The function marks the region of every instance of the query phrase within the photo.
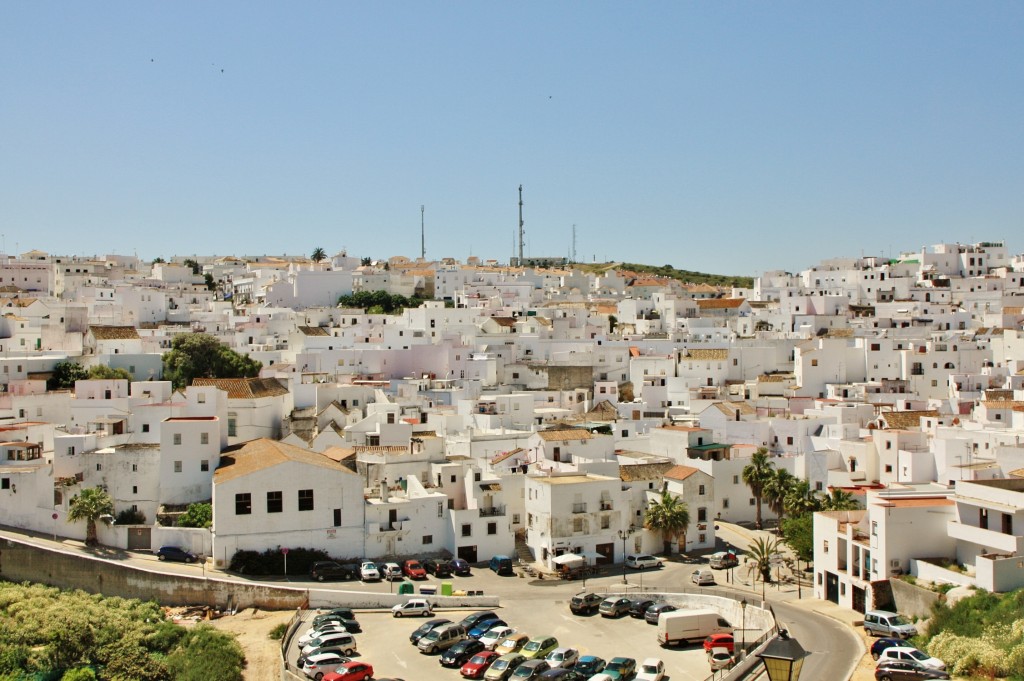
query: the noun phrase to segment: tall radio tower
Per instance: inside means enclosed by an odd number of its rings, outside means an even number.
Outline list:
[[[519,193],[519,234],[518,257],[518,265],[522,266],[524,259],[523,247],[524,241],[524,224],[522,210],[523,212],[523,205],[522,194],[523,188],[520,184],[518,189]]]
[[[425,261],[425,234],[424,221],[425,205],[421,205],[421,259]]]

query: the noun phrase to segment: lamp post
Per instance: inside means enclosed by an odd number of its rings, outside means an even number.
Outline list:
[[[769,681],[798,681],[804,661],[808,654],[796,640],[790,637],[787,630],[783,629],[779,631],[778,636],[769,642],[762,652],[757,655],[763,662]]]
[[[617,533],[623,544],[622,558],[623,562],[623,571],[622,580],[623,584],[627,584],[626,571],[626,540],[635,532],[631,526],[630,528],[617,530]]]
[[[741,642],[740,646],[741,650],[741,655],[745,655],[745,612],[748,605],[747,599],[743,598],[740,603],[741,611],[742,615],[741,632]]]

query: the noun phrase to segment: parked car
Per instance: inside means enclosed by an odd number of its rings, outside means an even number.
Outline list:
[[[188,563],[195,563],[198,559],[198,555],[183,548],[176,546],[162,546],[156,553],[158,560],[163,561],[172,561]]]
[[[500,619],[498,615],[492,611],[477,611],[463,618],[460,623],[469,630],[481,623],[489,620],[496,621]]]
[[[355,618],[353,611],[349,608],[336,608],[317,614],[312,621],[312,626],[319,627],[327,623],[332,623],[341,624],[349,633],[357,633],[361,632],[361,627]]]
[[[449,565],[452,573],[457,576],[471,576],[471,567],[465,559],[458,558],[450,560]]]
[[[714,575],[710,570],[697,570],[692,574],[691,581],[700,586],[709,585],[713,585],[716,583]]]
[[[506,638],[516,633],[516,628],[505,625],[503,626],[495,626],[487,630],[479,639],[484,645],[487,650],[494,650],[497,645]]]
[[[528,659],[544,659],[547,655],[558,647],[558,639],[552,636],[538,636],[530,639],[523,647],[521,651],[524,656]]]
[[[467,639],[465,628],[461,625],[452,623],[438,627],[425,634],[417,643],[417,647],[421,653],[428,654],[437,654],[450,648]]]
[[[675,606],[664,602],[659,602],[649,606],[644,616],[646,622],[649,624],[657,624],[659,615],[662,613],[673,612],[679,609]]]
[[[951,678],[948,672],[928,667],[912,661],[889,660],[882,663],[875,669],[875,680],[880,681],[913,681],[937,679],[946,680]]]
[[[574,614],[578,615],[585,614],[592,614],[598,612],[600,605],[603,600],[601,596],[595,593],[583,592],[573,596],[570,601],[570,611]]]
[[[403,577],[402,568],[397,563],[389,562],[382,565],[381,572],[382,578],[388,581],[400,581]]]
[[[572,669],[560,668],[553,668],[539,675],[538,679],[542,681],[554,680],[561,681],[588,681],[589,677]]]
[[[579,658],[579,653],[577,649],[568,647],[559,647],[547,654],[546,659],[552,668],[571,668]]]
[[[451,620],[443,618],[428,620],[410,634],[410,641],[413,645],[417,644],[420,639],[430,631],[445,624],[452,624]]]
[[[605,599],[600,603],[599,610],[600,614],[604,617],[619,617],[623,615],[628,614],[630,606],[630,600],[626,598],[613,596]]]
[[[381,572],[377,565],[371,561],[366,561],[361,564],[360,569],[360,577],[362,581],[377,581],[381,580]]]
[[[933,669],[946,670],[946,664],[941,660],[910,646],[891,646],[881,651],[878,658],[879,663],[889,660],[909,661],[913,661],[919,664]]]
[[[724,551],[712,554],[709,558],[709,566],[713,569],[726,569],[736,567],[740,564],[737,555],[731,551]]]
[[[665,673],[665,666],[663,661],[657,658],[646,658],[640,664],[634,681],[663,681]]]
[[[336,653],[319,653],[306,659],[305,663],[301,669],[307,677],[316,681],[321,681],[326,674],[334,671],[344,663],[351,661],[349,657],[344,657]]]
[[[467,629],[468,634],[471,638],[478,639],[485,633],[487,633],[490,629],[508,626],[504,620],[500,619],[487,619],[479,621],[474,627]]]
[[[418,598],[414,598],[404,603],[395,605],[391,609],[393,617],[403,617],[418,616],[427,617],[433,615],[431,604],[426,599]]]
[[[874,610],[865,613],[863,624],[865,633],[870,636],[896,637],[906,639],[917,635],[916,627],[902,616],[890,611]]]
[[[470,638],[461,641],[446,650],[441,656],[439,661],[442,666],[449,667],[460,667],[476,654],[484,651],[484,645],[475,639]]]
[[[486,671],[493,662],[500,657],[495,651],[485,650],[475,655],[460,668],[460,673],[462,677],[470,679],[478,679],[482,678]]]
[[[373,669],[371,665],[363,662],[350,661],[341,665],[337,670],[328,674],[323,677],[324,681],[364,681],[372,679],[373,673]]]
[[[605,669],[606,662],[603,658],[592,655],[583,655],[574,665],[573,669],[588,676],[600,673]]]
[[[629,616],[636,618],[643,618],[645,615],[648,608],[655,603],[653,600],[645,598],[637,598],[630,601]]]
[[[319,627],[311,627],[304,632],[297,640],[297,644],[300,648],[304,647],[311,641],[327,633],[349,633],[340,621],[330,621],[324,623]]]
[[[493,662],[484,674],[483,678],[487,681],[505,681],[510,678],[515,669],[526,660],[522,655],[513,652],[501,656]]]
[[[733,634],[725,633],[710,634],[704,641],[703,644],[704,651],[708,653],[715,647],[720,647],[724,648],[730,652],[733,652],[735,643]]]
[[[422,566],[426,572],[433,575],[438,578],[450,577],[452,574],[452,569],[450,563],[447,561],[435,559],[427,559],[422,562]]]
[[[626,681],[634,676],[636,669],[636,663],[635,659],[626,657],[613,657],[604,668],[603,673],[618,681]]]
[[[310,578],[320,582],[328,580],[343,580],[354,579],[356,575],[356,571],[354,567],[347,565],[343,565],[334,561],[316,561],[311,564],[309,572]]]
[[[348,633],[329,633],[321,636],[309,642],[301,651],[307,660],[316,653],[334,652],[347,657],[351,657],[357,650],[357,645],[354,637]]]
[[[712,671],[716,671],[731,668],[735,663],[732,653],[727,649],[723,647],[716,647],[707,652],[710,665]]]
[[[519,681],[531,681],[537,678],[544,672],[551,668],[545,659],[532,658],[526,660],[514,670],[510,678]]]
[[[418,560],[411,559],[405,561],[402,567],[402,574],[412,579],[416,579],[418,580],[427,578],[427,573]]]
[[[662,562],[657,558],[648,554],[631,554],[626,556],[625,563],[627,567],[640,570],[647,569],[658,568],[662,567]]]
[[[521,634],[517,633],[507,637],[496,646],[495,651],[504,656],[511,653],[518,653],[529,640],[529,637],[525,634]],[[524,656],[522,659],[525,660]]]
[[[906,642],[901,638],[884,637],[875,641],[872,645],[870,651],[873,659],[877,661],[882,651],[889,647],[898,646],[906,646]]]

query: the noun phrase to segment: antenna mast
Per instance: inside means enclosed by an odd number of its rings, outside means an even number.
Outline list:
[[[421,205],[421,259],[425,261],[425,234],[424,221],[425,205]]]
[[[576,248],[576,226],[575,222],[572,226],[572,246],[571,261],[575,264],[577,255]]]
[[[523,266],[524,222],[522,212],[523,207],[522,192],[523,188],[520,183],[518,191],[519,191],[519,234],[518,257],[518,265]]]

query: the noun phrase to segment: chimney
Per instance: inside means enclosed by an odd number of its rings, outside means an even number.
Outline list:
[[[380,483],[380,488],[381,492],[380,497],[382,502],[386,502],[389,498],[388,489],[388,483],[386,478],[383,478]]]

